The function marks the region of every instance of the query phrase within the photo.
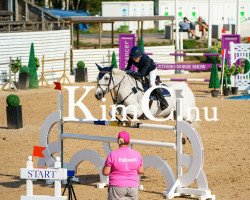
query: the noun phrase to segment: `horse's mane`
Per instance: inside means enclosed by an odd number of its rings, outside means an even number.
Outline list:
[[[113,74],[115,75],[124,76],[125,75],[125,71],[118,69],[114,68],[112,71]]]

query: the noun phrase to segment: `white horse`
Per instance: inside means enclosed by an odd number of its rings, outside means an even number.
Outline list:
[[[95,92],[95,95],[98,100],[100,100],[104,97],[106,93],[110,92],[115,105],[116,104],[121,104],[127,107],[131,105],[136,106],[137,110],[137,117],[138,119],[143,116],[142,103],[142,99],[144,94],[144,90],[141,82],[132,77],[128,75],[123,71],[118,69],[114,69],[112,66],[103,68],[96,64],[99,70],[99,73],[97,79],[97,88]],[[161,110],[158,100],[153,101],[150,107],[150,111],[152,115],[156,118],[165,118],[169,116],[171,112],[176,111],[176,90],[182,90],[181,96],[183,96],[182,100],[182,105],[181,107],[183,120],[188,121],[192,123],[195,119],[196,112],[190,112],[190,108],[195,106],[195,98],[193,93],[186,83],[182,82],[168,82],[163,85],[168,88],[170,95],[166,96],[165,98],[169,105],[165,110]],[[127,113],[129,116],[133,116],[135,110],[127,108]]]

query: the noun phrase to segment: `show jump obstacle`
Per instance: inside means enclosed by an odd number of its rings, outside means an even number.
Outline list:
[[[203,169],[204,161],[204,151],[201,139],[197,131],[192,126],[181,119],[180,110],[181,99],[177,99],[177,119],[176,126],[161,125],[153,124],[138,123],[132,126],[127,125],[126,127],[147,129],[173,131],[176,133],[176,143],[139,140],[131,140],[131,144],[146,146],[159,146],[174,149],[176,153],[176,176],[166,161],[157,156],[143,156],[144,168],[154,167],[162,174],[166,183],[166,190],[164,193],[167,199],[171,199],[178,196],[189,195],[197,196],[203,200],[210,199],[215,200],[215,197],[208,188],[206,176]],[[63,110],[62,101],[63,97],[61,91],[58,91],[58,110],[50,114],[45,120],[41,128],[40,135],[40,145],[46,147],[46,148],[43,152],[46,157],[39,160],[39,165],[53,166],[55,161],[52,155],[55,153],[61,155],[63,166],[72,171],[76,171],[79,164],[84,161],[88,161],[94,164],[100,176],[100,182],[97,186],[98,188],[102,188],[108,184],[108,177],[102,175],[102,168],[104,165],[104,159],[95,151],[88,149],[80,150],[72,156],[68,162],[63,162],[63,155],[66,150],[63,147],[63,141],[66,139],[87,140],[103,142],[103,149],[106,156],[110,153],[111,150],[110,143],[116,143],[117,139],[112,137],[95,136],[86,134],[66,133],[63,128],[64,123],[70,123],[93,124],[93,128],[98,125],[107,126],[118,126],[122,125],[115,121],[90,121],[85,119],[67,120],[63,115]],[[182,149],[182,138],[184,134],[187,137],[191,143],[193,155],[183,154]],[[55,142],[49,142],[50,131],[53,125],[58,124],[58,140]],[[197,188],[191,188],[190,185],[194,183],[197,180]],[[183,167],[186,167],[187,172],[183,173]]]
[[[230,42],[230,63],[235,63],[240,59],[247,59],[250,63],[250,45],[249,43],[245,44],[236,44],[232,42]],[[250,90],[250,71],[249,71],[245,74],[240,74],[236,75],[235,80],[235,86],[238,87],[238,90],[243,91],[243,90],[247,91]]]
[[[67,169],[61,169],[61,166],[60,157],[56,157],[54,164],[54,168],[40,169],[42,168],[35,168],[33,167],[32,156],[29,156],[28,159],[26,168],[21,168],[21,174],[20,178],[22,179],[26,179],[26,196],[21,196],[21,200],[67,200],[67,196],[61,196],[61,181],[63,180],[67,180]],[[34,195],[33,192],[33,181],[37,181],[35,180],[53,180],[55,185],[54,196],[42,195]]]

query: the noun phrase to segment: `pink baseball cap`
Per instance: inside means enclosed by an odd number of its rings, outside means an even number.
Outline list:
[[[118,138],[118,139],[121,138],[125,139],[124,140],[124,142],[129,143],[130,141],[130,136],[128,132],[122,131],[120,133],[119,131]]]

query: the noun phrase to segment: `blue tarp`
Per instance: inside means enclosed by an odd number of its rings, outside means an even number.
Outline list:
[[[79,16],[89,16],[89,13],[81,11],[68,10],[52,9],[45,9],[45,10],[53,15],[54,15],[58,17],[64,17]],[[80,30],[84,30],[85,31],[89,30],[89,25],[87,24],[79,24],[79,26]]]

